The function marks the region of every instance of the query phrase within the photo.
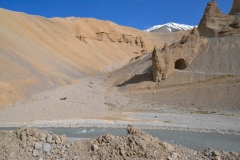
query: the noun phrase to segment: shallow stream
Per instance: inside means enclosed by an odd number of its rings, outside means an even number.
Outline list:
[[[156,137],[162,141],[164,141],[171,144],[182,146],[188,148],[198,151],[203,151],[208,148],[212,148],[216,150],[232,151],[240,153],[240,136],[232,135],[225,135],[210,133],[198,133],[194,132],[176,131],[154,130],[142,130],[154,137]],[[50,131],[55,134],[59,134],[60,135],[65,133],[68,138],[95,138],[101,135],[105,135],[108,133],[112,134],[116,136],[124,136],[128,133],[126,129],[104,128],[40,128],[38,129]],[[0,128],[0,130],[15,130],[18,128]]]

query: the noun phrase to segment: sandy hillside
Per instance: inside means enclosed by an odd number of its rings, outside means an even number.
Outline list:
[[[170,35],[154,34],[123,26],[121,26],[109,21],[101,21],[96,19],[78,18],[71,17],[69,18],[53,18],[49,19],[38,16],[34,16],[16,12],[0,9],[0,67],[0,108],[5,106],[11,105],[14,101],[28,96],[34,94],[61,86],[78,83],[78,79],[86,76],[98,73],[103,67],[123,61],[126,61],[141,54],[145,53],[152,49],[154,45],[163,46],[164,41],[172,42],[181,37],[183,33],[178,33]]]

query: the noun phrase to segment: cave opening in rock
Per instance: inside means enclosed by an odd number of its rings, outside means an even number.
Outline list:
[[[182,58],[175,61],[175,69],[182,70],[186,68],[187,68],[187,62],[183,59]]]

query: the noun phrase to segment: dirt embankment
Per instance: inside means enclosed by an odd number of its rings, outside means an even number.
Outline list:
[[[240,155],[232,152],[216,151],[212,149],[207,149],[203,152],[199,152],[189,149],[168,144],[157,139],[134,127],[129,125],[127,129],[128,133],[125,137],[119,137],[108,134],[104,136],[101,136],[95,139],[79,141],[73,141],[67,140],[65,135],[59,136],[46,131],[41,131],[34,128],[29,128],[25,126],[16,131],[0,131],[0,136],[1,140],[0,147],[0,160],[27,159],[36,159],[40,160],[47,159],[71,159],[75,160],[102,159],[122,159],[126,160],[139,159],[154,159],[171,160],[178,159],[176,160],[194,159],[213,160],[228,159],[239,160]]]

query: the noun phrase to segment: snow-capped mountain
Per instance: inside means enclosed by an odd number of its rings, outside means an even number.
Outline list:
[[[190,30],[194,28],[194,26],[187,25],[183,24],[181,24],[170,22],[171,23],[167,23],[162,25],[156,25],[152,27],[145,30],[145,31],[150,32],[173,32],[186,30]]]

